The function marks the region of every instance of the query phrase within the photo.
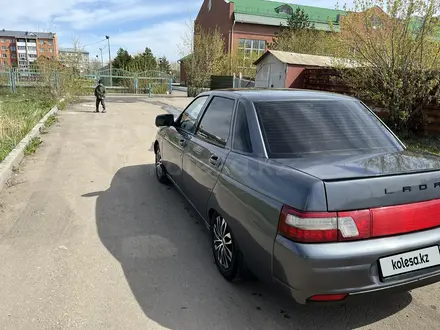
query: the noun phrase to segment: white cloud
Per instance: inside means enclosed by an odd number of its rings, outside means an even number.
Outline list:
[[[146,47],[150,48],[155,56],[165,56],[171,61],[175,61],[182,57],[178,46],[181,42],[182,36],[187,29],[187,24],[185,20],[165,22],[157,24],[137,30],[128,31],[112,34],[110,39],[113,58],[116,54],[117,50],[121,48],[127,49],[132,54],[138,53],[144,51]],[[104,61],[108,62],[108,51],[106,42],[93,45],[85,48],[89,52],[91,58],[95,58],[96,55],[100,55],[99,47],[105,47],[103,53]],[[92,34],[90,34],[80,40],[82,44],[88,44],[100,39],[100,37]],[[68,44],[61,44],[61,46],[68,46]]]
[[[115,23],[120,25],[122,23],[142,19],[166,17],[172,15],[185,13],[186,11],[194,9],[194,2],[181,6],[176,6],[176,4],[171,4],[167,3],[158,5],[137,3],[130,6],[124,1],[123,5],[119,5],[110,7],[93,10],[81,9],[72,9],[62,15],[55,18],[55,22],[68,23],[77,30],[87,29],[93,27],[102,27],[102,24],[107,23]]]
[[[99,52],[99,47],[105,47],[107,42],[96,43],[96,41],[102,40],[106,34],[111,36],[112,57],[114,57],[118,48],[124,48],[133,53],[142,51],[147,47],[151,48],[155,56],[166,55],[171,61],[182,57],[177,46],[180,42],[182,32],[186,27],[183,21],[197,13],[203,0],[170,0],[166,1],[150,0],[33,0],[0,0],[0,5],[2,16],[0,23],[0,29],[34,31],[38,32],[45,31],[56,32],[59,38],[60,47],[72,47],[72,37],[78,38],[83,45],[90,45],[86,48],[93,59]],[[103,55],[108,58],[106,49]]]

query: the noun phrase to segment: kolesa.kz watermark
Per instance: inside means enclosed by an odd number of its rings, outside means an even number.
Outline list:
[[[396,270],[409,267],[416,265],[422,264],[429,263],[429,255],[420,253],[418,254],[420,255],[408,258],[402,258],[401,256],[400,260],[391,260],[393,270]]]

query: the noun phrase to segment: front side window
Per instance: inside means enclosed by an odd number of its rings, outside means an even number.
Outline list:
[[[212,99],[201,120],[197,135],[211,143],[224,147],[227,143],[229,136],[235,100],[217,96]]]
[[[208,96],[203,96],[194,100],[184,111],[181,116],[178,127],[188,132],[193,133],[195,132],[195,125],[201,111],[204,105],[208,98]]]

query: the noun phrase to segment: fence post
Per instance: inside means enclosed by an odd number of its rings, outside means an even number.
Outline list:
[[[172,81],[173,81],[171,77],[169,80],[169,93],[171,96],[172,92]]]
[[[15,69],[12,68],[10,71],[11,87],[13,93],[16,93],[17,90],[16,85],[17,82],[16,77],[16,73]]]
[[[149,97],[151,98],[151,93],[152,85],[153,84],[149,83],[148,84]]]
[[[136,94],[138,94],[138,79],[136,75],[134,78],[135,93]]]

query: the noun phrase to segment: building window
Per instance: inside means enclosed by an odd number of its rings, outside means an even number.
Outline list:
[[[50,48],[47,50],[52,53],[54,51],[52,50],[54,49]]]
[[[12,51],[16,51],[16,47],[15,46],[11,46],[10,49]]]
[[[26,50],[26,46],[18,46],[18,50]]]
[[[7,41],[5,39],[1,39],[1,42],[5,43]]]
[[[16,54],[14,52],[12,55],[11,53],[11,58],[16,58]]]
[[[293,14],[293,10],[291,6],[287,5],[283,5],[277,8],[278,13],[287,14],[287,15],[291,15]]]
[[[39,40],[40,45],[43,45],[44,44],[44,40]]]
[[[37,49],[37,47],[29,46],[28,49],[30,51],[36,51]]]
[[[19,56],[20,59],[26,59],[26,54],[20,53]]]
[[[238,52],[239,66],[244,68],[248,68],[253,67],[253,63],[262,55],[266,52],[266,41],[264,40],[240,39],[239,38]]]
[[[5,54],[2,54],[3,59],[4,58],[7,58],[7,54],[3,53]]]
[[[48,41],[49,46],[50,45],[53,45],[53,42],[52,41]]]
[[[2,46],[2,50],[6,51],[4,50],[6,50],[6,46]]]

